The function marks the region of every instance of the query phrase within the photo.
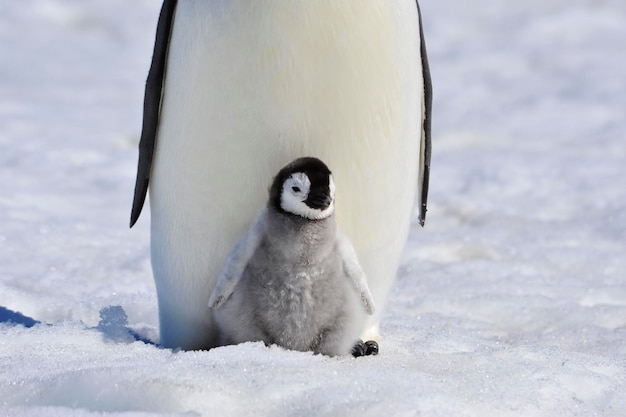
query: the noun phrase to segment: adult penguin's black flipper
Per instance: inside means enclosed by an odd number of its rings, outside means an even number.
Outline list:
[[[142,131],[139,146],[139,157],[133,204],[131,213],[130,228],[134,225],[138,219],[144,204],[148,188],[156,140],[165,74],[168,46],[171,34],[177,0],[164,0],[158,21],[153,55],[145,89]]]
[[[419,221],[422,226],[424,225],[427,208],[427,202],[429,182],[431,151],[431,125],[432,103],[432,84],[423,30],[420,6],[416,0],[418,11],[420,38],[420,46],[424,92],[423,102],[424,104],[422,124],[422,132],[423,138],[420,150],[420,181],[419,185],[420,193]]]

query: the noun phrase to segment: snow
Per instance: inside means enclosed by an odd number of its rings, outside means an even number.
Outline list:
[[[194,416],[198,415],[345,416],[510,416],[626,416],[626,186],[626,79],[626,5],[621,0],[421,1],[435,90],[434,140],[429,210],[424,230],[415,223],[382,327],[384,337],[378,357],[332,358],[251,343],[200,352],[170,351],[153,345],[158,336],[156,297],[149,262],[149,215],[146,211],[135,228],[128,230],[143,93],[159,6],[158,1],[32,0],[0,3],[0,359],[0,416]]]

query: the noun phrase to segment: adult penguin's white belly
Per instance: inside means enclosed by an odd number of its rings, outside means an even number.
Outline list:
[[[324,160],[333,172],[340,198],[336,203],[337,222],[355,246],[377,306],[377,314],[369,324],[375,331],[392,284],[411,222],[420,165],[424,89],[420,53],[420,28],[415,0],[397,1],[366,0],[274,1],[242,0],[234,1],[178,0],[170,39],[158,132],[150,181],[152,265],[158,294],[161,342],[165,347],[202,348],[213,346],[214,324],[207,303],[219,271],[233,243],[265,203],[273,174],[288,161],[303,156],[314,156]]]

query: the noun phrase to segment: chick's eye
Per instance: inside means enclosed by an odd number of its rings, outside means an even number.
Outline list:
[[[298,193],[302,190],[299,187],[295,186],[293,186],[292,189],[293,192]]]

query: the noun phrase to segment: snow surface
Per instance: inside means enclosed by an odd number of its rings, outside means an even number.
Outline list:
[[[379,357],[331,358],[248,344],[204,352],[173,352],[143,341],[158,340],[156,297],[149,264],[149,212],[132,231],[127,228],[134,181],[143,92],[160,2],[154,0],[29,0],[0,1],[0,416],[185,415],[268,416],[626,416],[626,77],[626,4],[621,0],[421,0],[435,89],[434,140],[429,211],[425,228],[414,227],[382,327],[385,336]]]

